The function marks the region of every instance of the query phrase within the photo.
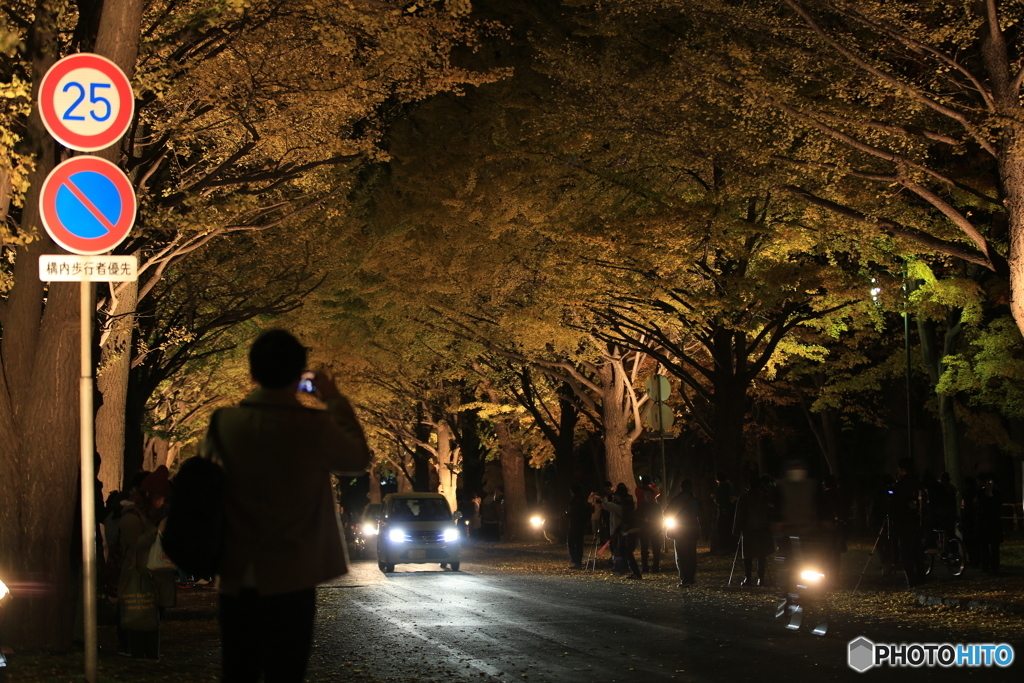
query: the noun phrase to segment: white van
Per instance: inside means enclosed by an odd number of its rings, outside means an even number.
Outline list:
[[[377,541],[378,567],[385,573],[394,572],[396,564],[411,563],[439,563],[442,569],[450,566],[453,571],[459,571],[460,531],[456,523],[461,514],[453,515],[446,498],[442,494],[430,493],[408,493],[404,494],[390,494],[384,497],[379,522]]]

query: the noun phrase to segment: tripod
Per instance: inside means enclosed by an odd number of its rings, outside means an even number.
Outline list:
[[[863,578],[883,536],[884,534],[887,543],[891,543],[891,537],[890,533],[891,527],[889,516],[886,515],[863,569],[859,577],[853,592],[856,593]]]
[[[584,570],[591,571],[596,569],[597,560],[600,548],[601,548],[600,539],[600,534],[595,531],[593,534],[593,541],[591,545],[590,551],[585,559],[584,566]]]

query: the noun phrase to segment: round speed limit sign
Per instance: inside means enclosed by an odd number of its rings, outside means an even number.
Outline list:
[[[107,58],[92,53],[77,53],[59,60],[45,73],[39,88],[39,110],[46,129],[57,141],[69,148],[85,152],[99,151],[115,143],[124,135],[132,121],[134,110],[134,98],[129,81],[122,70]]]

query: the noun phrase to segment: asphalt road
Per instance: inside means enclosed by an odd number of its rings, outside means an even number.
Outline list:
[[[691,591],[620,579],[584,580],[577,577],[503,572],[463,560],[461,572],[442,572],[438,565],[400,565],[394,574],[383,575],[374,561],[356,562],[348,576],[320,589],[318,624],[310,680],[449,681],[600,681],[604,683],[643,681],[799,681],[838,680],[931,681],[942,680],[1001,681],[1019,680],[1023,667],[1019,662],[1007,669],[928,668],[908,669],[875,668],[860,674],[847,667],[848,642],[863,635],[878,643],[944,642],[941,634],[876,624],[834,623],[825,638],[787,630],[774,618],[770,594],[757,601],[737,601],[709,591]]]

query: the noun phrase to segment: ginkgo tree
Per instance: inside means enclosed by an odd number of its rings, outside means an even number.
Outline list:
[[[627,22],[654,17],[674,39],[661,43],[660,55],[677,75],[666,87],[688,85],[721,111],[737,115],[743,128],[758,132],[782,170],[801,169],[816,180],[810,185],[800,179],[780,177],[776,186],[877,233],[895,237],[910,251],[946,254],[979,265],[991,273],[984,289],[997,302],[1008,298],[1014,318],[1024,330],[1024,158],[1019,152],[1022,129],[1020,94],[1024,76],[1018,25],[1023,11],[1019,3],[994,0],[947,2],[940,0],[844,0],[826,3],[797,0],[758,0],[753,2],[658,0],[641,7],[624,0],[601,4]]]
[[[422,2],[414,6],[386,0],[316,3],[276,0],[199,2],[123,0],[75,4],[59,0],[5,3],[0,12],[4,29],[3,48],[15,58],[3,62],[4,102],[0,121],[2,236],[0,319],[0,466],[19,477],[5,477],[0,485],[5,504],[0,515],[0,571],[6,576],[47,575],[54,589],[26,602],[15,619],[14,642],[44,647],[66,648],[72,641],[68,551],[76,471],[77,412],[66,407],[75,404],[77,287],[60,284],[45,286],[37,277],[37,257],[56,248],[41,229],[37,206],[40,183],[64,154],[47,134],[32,107],[32,89],[56,58],[73,51],[97,51],[110,57],[133,79],[137,116],[122,144],[102,152],[126,169],[141,203],[135,229],[121,249],[140,256],[140,282],[100,291],[100,327],[105,345],[99,384],[106,396],[102,410],[115,413],[102,421],[114,427],[103,432],[104,464],[116,466],[120,457],[117,424],[124,424],[133,317],[144,298],[154,295],[163,277],[216,239],[234,233],[273,229],[345,192],[352,170],[365,159],[385,156],[377,144],[389,114],[404,103],[441,91],[485,82],[493,76],[457,67],[449,57],[454,48],[473,44],[479,32],[466,2]]]

